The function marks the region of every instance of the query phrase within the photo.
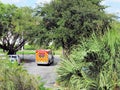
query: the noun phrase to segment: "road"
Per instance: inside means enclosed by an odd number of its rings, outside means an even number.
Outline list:
[[[35,62],[35,55],[23,55],[25,56],[21,55],[20,56],[22,59],[23,57],[25,61],[24,66],[27,71],[31,74],[40,76],[43,82],[45,82],[45,87],[53,87],[56,79],[57,74],[56,76],[56,69],[58,66],[60,59],[61,58],[57,55],[54,56],[55,60],[54,58],[54,63],[49,66],[41,65],[38,66]]]

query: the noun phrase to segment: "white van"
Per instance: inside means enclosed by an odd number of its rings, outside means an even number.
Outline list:
[[[18,62],[19,65],[21,62],[19,55],[9,55],[10,60],[12,63],[17,62]]]

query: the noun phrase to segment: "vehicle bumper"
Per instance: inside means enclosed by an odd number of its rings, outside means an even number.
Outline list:
[[[35,62],[38,64],[48,64],[48,62]]]

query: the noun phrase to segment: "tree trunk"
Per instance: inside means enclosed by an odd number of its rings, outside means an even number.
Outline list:
[[[69,57],[69,50],[68,50],[64,48],[63,48],[62,52],[64,53],[62,53],[64,57]]]
[[[67,58],[67,60],[68,58],[69,60],[70,50],[67,44],[66,45],[64,41],[62,41],[62,51],[63,57]]]
[[[63,44],[62,51],[63,57],[64,57],[68,59],[69,59],[70,52],[68,47],[64,45]]]
[[[16,51],[14,50],[9,50],[8,53],[8,55],[12,54],[16,54]]]
[[[120,90],[120,87],[116,85],[114,89],[115,90]]]

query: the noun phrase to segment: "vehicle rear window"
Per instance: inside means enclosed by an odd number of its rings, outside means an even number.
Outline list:
[[[17,58],[17,56],[12,56],[12,58]]]

